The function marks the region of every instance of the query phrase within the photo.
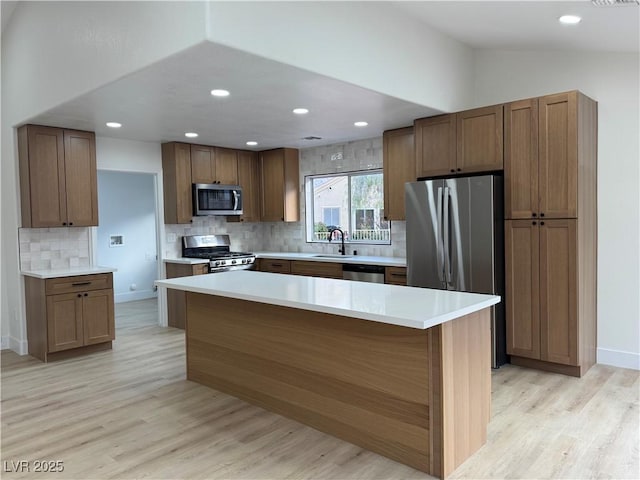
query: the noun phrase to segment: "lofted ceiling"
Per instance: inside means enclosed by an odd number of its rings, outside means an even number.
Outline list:
[[[209,42],[203,43],[70,101],[30,119],[31,123],[95,131],[98,135],[157,142],[178,141],[260,150],[284,146],[302,148],[380,136],[384,130],[411,125],[414,119],[440,113],[435,110],[294,67]],[[524,2],[442,1],[393,2],[393,6],[430,26],[474,48],[540,49],[594,51],[639,52],[639,10],[637,6],[613,7],[595,7],[589,1]],[[566,12],[581,15],[584,19],[578,27],[561,26],[556,19]],[[213,98],[209,92],[215,88],[223,88],[232,92],[228,98]],[[292,108],[307,107],[311,112],[304,116],[293,115]],[[116,130],[104,126],[107,121],[118,121],[123,127]],[[354,127],[354,121],[366,120],[370,125],[363,128]],[[198,139],[185,139],[184,132],[198,132]],[[257,147],[246,147],[246,141],[258,141]],[[321,137],[316,140],[303,140],[308,136]]]

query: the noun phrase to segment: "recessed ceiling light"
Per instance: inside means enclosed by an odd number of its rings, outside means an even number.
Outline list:
[[[573,25],[577,24],[581,21],[581,17],[574,15],[564,15],[558,18],[559,22],[566,25]]]
[[[114,128],[120,128],[122,125],[120,123],[116,122],[107,122],[106,125],[107,127]]]
[[[212,96],[220,97],[224,97],[229,96],[230,92],[226,90],[222,89],[215,89],[210,91]]]
[[[306,108],[297,108],[293,109],[293,111],[294,114],[303,115],[309,113],[309,110]]]
[[[364,121],[357,121],[353,124],[357,127],[366,127],[368,124],[368,122]]]
[[[194,138],[198,137],[198,133],[192,132],[189,132],[185,133],[185,136],[189,138]]]
[[[258,142],[254,141],[247,141],[246,144],[248,146],[257,146],[258,144]]]

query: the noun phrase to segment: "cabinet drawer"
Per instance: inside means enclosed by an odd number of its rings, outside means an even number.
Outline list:
[[[197,275],[208,274],[209,272],[209,264],[207,263],[205,264],[196,264],[192,265],[192,273],[193,275]]]
[[[266,259],[260,259],[260,271],[275,273],[291,273],[291,262],[288,260]]]
[[[334,278],[342,279],[343,274],[342,269],[342,263],[326,262],[304,261],[291,261],[291,274],[319,277]]]
[[[385,283],[389,284],[402,285],[407,285],[407,271],[406,267],[385,267]]]
[[[113,289],[112,276],[111,272],[104,274],[97,274],[47,279],[45,285],[45,291],[46,295],[60,294],[103,289]]]

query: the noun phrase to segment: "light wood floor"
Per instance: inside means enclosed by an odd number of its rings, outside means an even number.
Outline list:
[[[427,475],[221,393],[185,380],[184,331],[156,326],[154,300],[117,305],[117,337],[112,351],[47,364],[3,350],[2,355],[2,470],[11,470],[11,461],[63,460],[65,472],[54,474],[2,472],[2,478],[107,479],[164,478],[269,479],[294,478],[336,479],[426,479]],[[487,444],[449,478],[569,478],[639,478],[639,372],[596,365],[581,379],[507,366],[493,373],[493,411]]]

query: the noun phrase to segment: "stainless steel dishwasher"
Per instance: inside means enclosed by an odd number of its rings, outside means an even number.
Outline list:
[[[377,283],[384,283],[385,277],[385,271],[384,267],[376,265],[348,264],[343,264],[343,279],[366,282]]]

